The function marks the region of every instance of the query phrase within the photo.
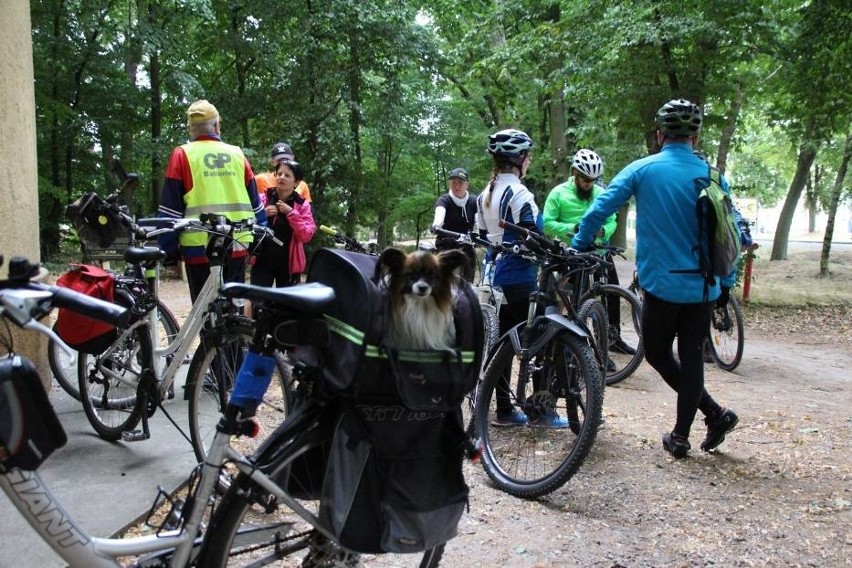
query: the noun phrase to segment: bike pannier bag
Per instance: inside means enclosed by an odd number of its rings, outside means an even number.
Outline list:
[[[56,328],[56,332],[63,341],[76,350],[93,355],[97,355],[103,352],[115,339],[117,335],[115,327],[107,323],[81,315],[68,309],[59,308]],[[56,284],[93,297],[110,302],[114,302],[114,279],[111,274],[98,267],[89,265],[72,265],[73,268],[59,277]]]
[[[412,410],[454,410],[475,384],[481,363],[484,335],[482,315],[477,297],[468,283],[460,281],[453,299],[453,310],[456,333],[456,348],[446,350],[404,350],[388,344],[385,337],[390,302],[386,287],[374,279],[377,256],[332,249],[320,249],[315,254],[308,273],[308,281],[323,283],[333,288],[338,299],[324,315],[330,331],[329,346],[322,348],[300,348],[295,355],[309,364],[321,368],[324,381],[334,390],[355,400],[388,396]]]
[[[331,447],[320,502],[319,518],[346,548],[363,553],[413,553],[428,550],[453,538],[457,533],[458,523],[468,503],[468,488],[463,477],[460,412],[419,412],[396,406],[358,404],[341,415]]]
[[[31,471],[36,470],[53,451],[64,446],[67,440],[66,435],[45,391],[35,366],[27,359],[17,355],[12,354],[0,357],[0,472],[6,472],[15,467]]]

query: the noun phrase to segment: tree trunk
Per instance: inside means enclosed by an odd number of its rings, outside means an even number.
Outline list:
[[[770,261],[786,260],[790,229],[797,205],[806,183],[808,174],[812,166],[817,153],[817,148],[810,135],[810,129],[808,129],[799,150],[797,162],[797,167],[781,212],[776,229]]]
[[[828,266],[832,239],[837,211],[839,204],[848,167],[849,162],[852,157],[852,133],[847,135],[844,153],[831,194],[828,210],[828,214],[820,261],[820,277],[825,278],[830,275]]]
[[[569,176],[569,167],[566,159],[568,152],[566,133],[565,104],[560,90],[555,90],[551,95],[547,110],[548,110],[550,131],[551,163],[549,170],[553,177],[548,180],[550,188]]]
[[[360,70],[361,44],[360,32],[358,28],[359,8],[355,5],[349,28],[348,38],[349,60],[348,78],[349,102],[349,122],[351,141],[354,155],[351,167],[351,185],[349,191],[345,221],[345,233],[353,236],[358,217],[358,201],[362,192],[363,178],[363,160],[360,136],[361,116],[361,83],[362,79]]]
[[[149,69],[151,85],[150,101],[151,107],[151,132],[152,138],[151,169],[150,198],[149,205],[153,213],[157,211],[161,200],[164,169],[161,154],[158,150],[160,146],[162,133],[162,119],[161,86],[159,50],[155,50],[151,55]]]
[[[738,121],[739,116],[743,101],[743,97],[742,88],[738,85],[736,97],[728,113],[727,119],[727,123],[721,134],[719,143],[716,163],[716,167],[724,174],[726,170],[727,158]]]

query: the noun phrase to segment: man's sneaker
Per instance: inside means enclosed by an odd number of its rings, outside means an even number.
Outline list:
[[[499,427],[521,426],[526,425],[529,421],[527,415],[523,412],[517,409],[513,409],[510,413],[497,412],[491,422],[492,426]]]
[[[543,416],[530,420],[529,425],[535,427],[560,429],[569,427],[569,419],[560,417],[555,411],[552,411]]]
[[[686,458],[688,451],[692,448],[686,437],[673,433],[669,433],[663,434],[662,441],[664,449],[677,459]]]
[[[636,350],[627,344],[620,338],[610,345],[609,349],[613,352],[622,354],[632,356],[636,354]]]
[[[708,429],[707,434],[700,447],[703,451],[708,452],[719,446],[724,440],[727,433],[734,429],[738,422],[738,417],[734,412],[729,409],[723,409],[713,417],[705,417],[704,421]]]

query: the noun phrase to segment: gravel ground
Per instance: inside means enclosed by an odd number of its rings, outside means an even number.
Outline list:
[[[465,465],[471,492],[470,509],[460,523],[459,536],[448,544],[442,566],[532,567],[571,566],[617,567],[650,566],[852,566],[852,484],[850,391],[852,359],[849,305],[746,308],[746,349],[742,364],[731,374],[706,364],[707,389],[724,405],[735,409],[741,423],[712,455],[697,449],[706,429],[698,417],[691,439],[694,449],[687,460],[673,460],[661,447],[660,437],[674,422],[675,396],[646,362],[625,382],[606,390],[605,423],[586,462],[566,485],[549,496],[532,501],[516,499],[493,487],[478,464]],[[365,565],[387,564],[379,559],[367,559]]]

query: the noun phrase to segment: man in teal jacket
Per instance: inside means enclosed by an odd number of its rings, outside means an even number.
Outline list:
[[[677,419],[673,430],[663,435],[663,447],[676,458],[685,458],[690,448],[688,439],[697,409],[704,414],[708,432],[700,448],[705,451],[714,450],[737,424],[739,417],[732,411],[721,407],[705,390],[702,348],[709,328],[711,307],[721,293],[719,283],[715,282],[707,288],[699,269],[698,250],[698,224],[696,214],[697,186],[702,180],[709,183],[707,164],[692,153],[703,118],[698,106],[684,99],[675,99],[663,105],[656,114],[657,142],[663,147],[659,153],[635,161],[619,172],[583,218],[571,245],[578,250],[587,250],[592,247],[594,237],[605,220],[633,196],[636,201],[636,263],[639,280],[644,290],[642,331],[647,361],[677,393]],[[676,336],[679,361],[673,355],[671,346]],[[727,182],[722,176],[722,186],[729,192]]]

